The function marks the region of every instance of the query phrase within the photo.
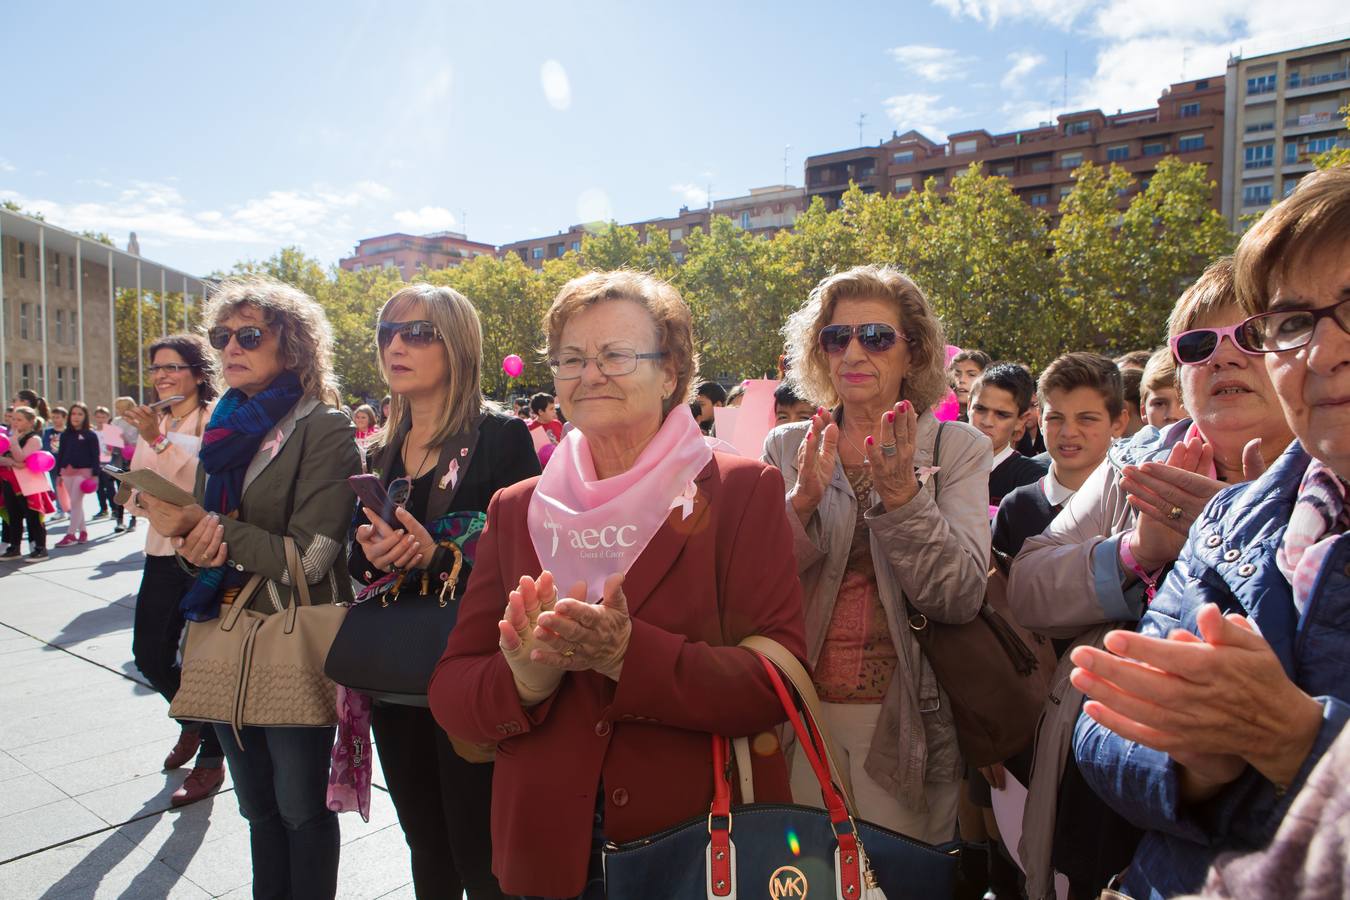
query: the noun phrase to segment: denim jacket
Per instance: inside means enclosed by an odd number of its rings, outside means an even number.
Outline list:
[[[1121,737],[1081,715],[1074,738],[1076,760],[1086,780],[1110,805],[1147,832],[1131,864],[1124,886],[1132,898],[1161,898],[1200,889],[1211,861],[1222,851],[1259,849],[1269,843],[1300,786],[1350,718],[1350,534],[1341,537],[1325,561],[1302,619],[1293,604],[1291,586],[1274,562],[1310,457],[1296,441],[1259,480],[1221,490],[1193,526],[1186,547],[1139,626],[1139,632],[1161,637],[1180,626],[1196,633],[1195,614],[1204,603],[1214,602],[1224,611],[1248,615],[1272,647],[1287,674],[1301,689],[1324,705],[1323,723],[1312,750],[1285,795],[1252,768],[1210,801],[1187,807],[1180,801],[1178,769],[1165,754]]]

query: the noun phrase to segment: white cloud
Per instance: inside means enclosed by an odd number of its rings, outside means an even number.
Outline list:
[[[1001,80],[1000,85],[1004,90],[1015,91],[1021,91],[1024,87],[1027,76],[1046,61],[1043,55],[1032,52],[1015,52],[1008,54],[1007,60],[1012,64]]]
[[[937,82],[964,79],[969,73],[972,66],[976,61],[974,57],[962,54],[953,49],[920,45],[906,45],[893,48],[888,52],[903,66],[926,81]]]
[[[941,98],[939,95],[911,93],[889,97],[883,101],[886,112],[898,129],[902,131],[912,129],[917,130],[932,138],[939,138],[947,133],[942,125],[957,117],[961,111],[956,107],[940,105]]]
[[[544,62],[540,68],[540,78],[541,86],[548,104],[556,110],[563,111],[567,110],[571,104],[571,91],[570,82],[566,71],[559,61],[551,59]]]
[[[969,18],[993,27],[1002,21],[1023,19],[1043,22],[1061,28],[1068,28],[1088,9],[1094,4],[1094,0],[933,0],[935,5],[957,18]]]
[[[16,167],[3,157],[0,157],[0,173],[12,173],[16,171]]]
[[[415,233],[424,233],[451,230],[458,224],[457,219],[451,211],[443,207],[424,206],[416,210],[405,210],[394,213],[393,218],[399,226]]]
[[[680,196],[686,205],[693,207],[701,207],[707,205],[709,198],[708,188],[691,183],[679,183],[670,185],[670,190]]]

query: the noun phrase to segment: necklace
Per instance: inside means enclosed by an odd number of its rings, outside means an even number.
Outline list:
[[[870,459],[866,453],[849,437],[845,430],[841,426],[840,433],[854,450],[861,456],[863,465],[870,465]]]
[[[424,474],[422,470],[434,446],[428,445],[415,475],[409,468],[407,454],[410,443],[406,439],[402,450],[403,462],[405,469],[405,473],[410,480],[414,480]]]

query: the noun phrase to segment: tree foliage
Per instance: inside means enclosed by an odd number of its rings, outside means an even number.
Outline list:
[[[1340,165],[1350,164],[1350,136],[1342,136],[1340,145],[1317,155],[1313,160],[1318,169],[1325,169]],[[1340,111],[1345,118],[1344,121],[1347,131],[1350,131],[1350,105],[1346,105]]]

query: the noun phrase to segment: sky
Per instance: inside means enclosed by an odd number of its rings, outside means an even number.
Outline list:
[[[201,275],[295,244],[327,265],[350,253],[358,239],[391,232],[459,231],[492,245],[548,235],[585,220],[644,220],[785,181],[800,186],[805,156],[877,142],[913,127],[938,140],[963,129],[1015,130],[1070,110],[1147,108],[1170,82],[1223,73],[1230,53],[1250,55],[1350,36],[1350,9],[1343,0],[1303,0],[1292,7],[1253,0],[923,0],[818,3],[604,2],[477,4],[408,0],[394,3],[238,1],[233,3],[9,3],[0,26],[0,66],[6,102],[0,117],[0,200],[12,200],[63,228],[107,232],[121,247],[135,230],[144,256]]]

